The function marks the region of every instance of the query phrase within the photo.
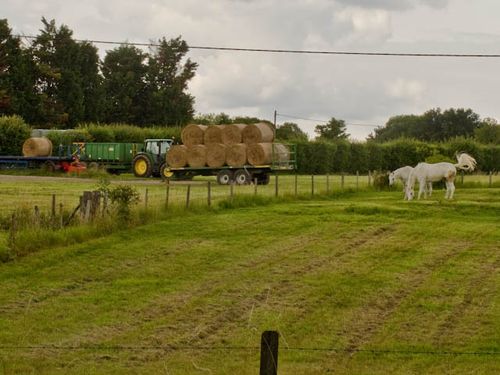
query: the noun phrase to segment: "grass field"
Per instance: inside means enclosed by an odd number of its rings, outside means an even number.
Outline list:
[[[422,374],[491,374],[500,372],[500,271],[500,189],[457,189],[454,202],[443,201],[443,191],[436,191],[432,199],[416,202],[403,202],[399,192],[366,192],[339,194],[331,197],[235,209],[217,209],[168,217],[160,222],[117,233],[75,246],[47,249],[0,266],[0,374],[153,374],[254,374],[258,373],[260,333],[266,329],[280,330],[279,373],[284,374]]]

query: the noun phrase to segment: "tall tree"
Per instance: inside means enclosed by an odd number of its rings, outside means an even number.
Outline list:
[[[479,127],[474,130],[474,136],[476,139],[478,141],[485,144],[491,144],[500,145],[500,126],[496,119],[490,118],[485,118],[481,123]]]
[[[290,122],[286,122],[282,125],[276,129],[276,137],[281,140],[294,141],[307,141],[308,137],[306,133],[301,130],[297,123]]]
[[[0,21],[0,115],[20,114],[27,122],[32,122],[38,117],[39,99],[35,90],[35,81],[36,79],[34,63],[28,51],[22,48],[19,38],[13,36],[6,20],[4,19]]]
[[[188,83],[194,77],[197,64],[189,59],[184,58],[188,51],[187,43],[181,39],[181,36],[167,41],[164,37],[159,42],[159,46],[150,54],[147,69],[147,88],[148,112],[144,114],[143,118],[147,119],[150,123],[160,124],[181,125],[185,124],[194,117],[194,97],[187,93]]]
[[[346,132],[346,126],[344,120],[339,120],[333,117],[332,117],[327,124],[316,125],[315,130],[316,134],[318,134],[318,138],[322,140],[333,140],[346,139],[350,136]]]
[[[147,103],[146,96],[146,83],[145,81],[146,69],[144,62],[147,56],[142,51],[137,48],[132,46],[123,45],[119,47],[107,52],[102,67],[104,92],[106,97],[104,118],[106,122],[125,122],[129,123],[142,124],[146,122],[144,119],[145,111],[144,107]],[[148,105],[147,111],[153,110]]]

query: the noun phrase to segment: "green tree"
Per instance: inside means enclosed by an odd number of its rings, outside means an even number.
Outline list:
[[[297,123],[290,122],[286,122],[282,125],[277,127],[276,132],[276,137],[281,140],[294,141],[307,141],[308,137],[306,133],[301,130]]]
[[[346,126],[344,120],[339,120],[333,117],[332,117],[328,123],[323,125],[316,125],[315,130],[320,140],[333,140],[346,139],[350,136],[346,132]]]
[[[20,115],[26,120],[30,122],[34,121],[38,117],[39,103],[39,98],[35,90],[35,83],[36,79],[34,63],[29,52],[22,48],[19,38],[13,37],[7,21],[4,19],[0,21],[0,115],[9,115],[16,114]]]
[[[500,126],[496,119],[490,118],[485,118],[481,123],[479,127],[474,130],[474,136],[477,141],[481,143],[488,144],[493,144],[500,145]]]
[[[146,69],[144,62],[147,56],[142,51],[135,47],[123,45],[119,47],[107,52],[102,67],[102,71],[104,79],[103,83],[105,98],[104,118],[106,122],[119,122],[140,124],[145,123],[143,119],[146,88],[145,78],[146,74]]]
[[[159,46],[149,55],[146,78],[147,104],[145,107],[147,110],[143,117],[150,123],[160,124],[183,125],[192,119],[194,114],[194,97],[187,92],[188,84],[190,80],[194,77],[197,64],[184,56],[188,51],[187,43],[181,39],[181,36],[167,41],[164,37],[159,42]]]

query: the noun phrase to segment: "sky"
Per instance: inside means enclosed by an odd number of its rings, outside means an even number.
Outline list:
[[[70,26],[76,39],[139,42],[153,42],[162,37],[169,39],[180,36],[191,46],[366,52],[417,53],[500,54],[500,2],[496,0],[271,0],[105,0],[0,0],[0,18],[7,18],[14,33],[33,35],[40,29],[42,16]],[[363,140],[371,133],[376,125],[383,126],[391,116],[403,114],[421,114],[432,108],[471,108],[482,117],[500,118],[499,92],[500,86],[500,58],[448,58],[392,57],[286,54],[193,50],[187,55],[200,65],[188,91],[195,97],[196,113],[226,113],[232,116],[254,116],[272,121],[276,110],[278,125],[293,121],[313,138],[315,125],[333,117],[344,120],[352,139]],[[96,44],[102,55],[113,46]]]

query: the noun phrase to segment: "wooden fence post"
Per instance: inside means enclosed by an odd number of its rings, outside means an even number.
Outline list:
[[[341,172],[341,189],[343,192],[344,188],[344,174],[345,173]]]
[[[311,175],[311,196],[314,196],[314,175]]]
[[[489,183],[488,185],[491,189],[492,185],[492,171],[490,171],[489,174]]]
[[[279,185],[278,174],[275,174],[275,197],[278,197],[279,193]]]
[[[35,225],[39,226],[40,224],[40,210],[37,204],[36,206],[35,204],[34,209],[34,217]]]
[[[230,182],[230,197],[231,203],[234,199],[234,182]]]
[[[356,189],[358,192],[359,188],[359,171],[356,171]]]
[[[211,183],[209,180],[207,183],[207,202],[209,209],[211,206]]]
[[[297,197],[298,193],[298,178],[297,174],[295,174],[294,185],[295,197]]]
[[[275,331],[263,331],[261,338],[261,343],[260,366],[260,375],[277,375],[278,363],[278,355],[279,337],[279,333]]]
[[[148,195],[149,197],[148,191],[149,193],[148,188],[146,188],[145,193],[145,208],[147,211],[148,207]]]
[[[64,224],[63,219],[64,221],[63,216],[63,203],[60,203],[59,206],[59,211],[60,223],[60,227],[63,228]]]
[[[190,184],[187,185],[186,198],[186,209],[188,209],[190,204],[190,200],[191,186]]]
[[[258,191],[258,178],[254,178],[254,195],[257,195]]]
[[[327,172],[326,179],[326,193],[329,194],[330,188],[329,174]]]
[[[369,169],[368,174],[368,185],[370,188],[371,184],[371,178],[372,180],[371,176],[372,178],[371,173],[371,172]]]

